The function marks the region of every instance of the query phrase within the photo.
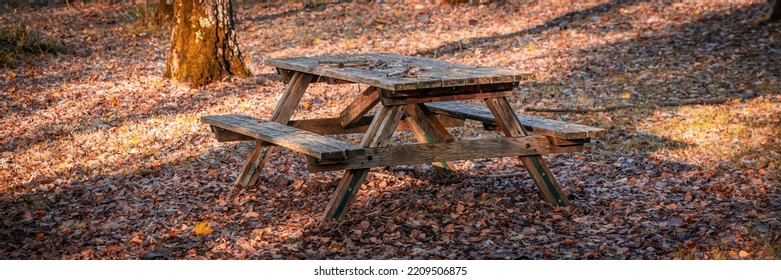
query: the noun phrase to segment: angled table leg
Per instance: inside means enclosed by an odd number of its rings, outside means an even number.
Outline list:
[[[340,113],[340,124],[345,128],[350,128],[379,103],[380,99],[379,91],[374,87],[369,87],[361,93],[361,95],[357,98]]]
[[[287,124],[293,114],[309,84],[313,75],[297,72],[292,76],[273,113],[269,120],[279,123]],[[269,159],[275,147],[267,145],[262,141],[256,141],[253,149],[236,181],[237,185],[243,187],[254,185],[257,181],[258,175]]]
[[[437,120],[435,116],[424,104],[420,103],[421,104],[412,104],[406,105],[406,111],[409,117],[405,119],[408,125],[411,129],[415,137],[419,143],[440,143],[451,142],[454,140],[445,127]],[[452,162],[448,161],[434,162],[433,165],[446,170],[452,170],[455,166]]]
[[[565,206],[571,204],[565,194],[560,188],[549,168],[541,156],[522,156],[520,158],[524,165],[524,168],[528,171],[536,185],[541,191],[546,202],[553,206]],[[515,113],[512,109],[508,101],[503,97],[485,99],[488,107],[496,119],[497,123],[506,136],[515,137],[525,136],[528,134],[523,128]]]
[[[346,170],[337,187],[328,205],[327,205],[322,221],[337,220],[343,217],[347,209],[354,199],[355,195],[360,188],[368,173],[369,169],[352,169]],[[384,147],[388,145],[389,140],[393,134],[404,112],[403,106],[383,106],[379,110],[362,139],[361,146],[371,148]]]

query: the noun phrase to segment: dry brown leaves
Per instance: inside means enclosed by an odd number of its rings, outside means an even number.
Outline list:
[[[682,4],[593,2],[562,6],[541,2],[474,6],[436,6],[393,4],[334,4],[304,11],[293,5],[239,5],[237,11],[239,39],[255,77],[225,81],[194,90],[162,79],[168,34],[134,28],[123,6],[48,9],[0,15],[0,24],[27,19],[34,28],[63,40],[75,52],[71,55],[48,56],[0,74],[0,258],[90,259],[313,258],[515,259],[532,258],[668,259],[677,258],[779,258],[781,226],[779,84],[781,41],[778,24],[758,26],[753,22],[763,15],[762,1],[731,3],[712,1]],[[514,106],[563,106],[655,101],[679,98],[736,96],[748,91],[758,92],[760,97],[742,104],[623,111],[583,115],[544,115],[611,129],[607,137],[596,139],[587,153],[548,157],[552,169],[576,205],[555,210],[543,204],[528,175],[496,176],[520,171],[520,162],[512,158],[461,162],[459,172],[443,174],[427,164],[372,170],[346,220],[330,226],[317,223],[340,173],[308,174],[299,155],[284,151],[264,169],[259,185],[236,192],[231,186],[250,144],[219,144],[197,118],[204,114],[239,113],[267,118],[283,85],[273,70],[263,66],[264,58],[365,52],[387,52],[428,55],[452,61],[536,72],[540,79],[522,88]],[[355,86],[317,85],[311,88],[295,118],[332,116],[362,90]],[[452,131],[459,138],[489,137],[471,122],[467,128]],[[396,142],[413,141],[411,135],[399,134]]]

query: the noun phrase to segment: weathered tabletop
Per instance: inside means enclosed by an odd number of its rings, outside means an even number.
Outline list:
[[[534,79],[534,75],[510,70],[474,66],[430,59],[393,54],[363,54],[275,59],[266,60],[266,65],[276,67],[287,85],[268,121],[237,115],[207,116],[201,119],[210,124],[221,141],[255,140],[255,147],[248,157],[237,180],[239,186],[255,185],[259,173],[277,146],[297,151],[306,155],[308,168],[314,172],[345,170],[323,215],[323,220],[339,219],[343,216],[372,167],[429,162],[442,169],[452,169],[454,160],[467,160],[489,157],[518,156],[546,201],[552,205],[562,206],[570,203],[541,156],[545,154],[580,151],[589,138],[600,133],[600,129],[517,115],[507,100],[522,81]],[[341,111],[339,117],[290,121],[310,83],[314,82],[341,83],[357,83],[369,86]],[[505,134],[506,138],[494,139],[458,140],[445,128],[451,124],[462,125],[465,119],[481,121],[487,128],[496,127]],[[419,144],[391,145],[394,131],[409,129]],[[356,133],[364,133],[360,145],[344,142],[322,135]],[[484,100],[486,107],[444,101],[469,100]],[[541,135],[531,135],[524,127],[528,127]],[[373,115],[369,112],[379,106]]]
[[[284,59],[266,59],[266,65],[289,71],[296,71],[356,83],[360,83],[393,92],[447,87],[489,85],[496,84],[516,84],[521,81],[534,79],[534,74],[487,67],[480,67],[425,58],[393,54],[363,54],[359,55],[344,55],[288,58]]]

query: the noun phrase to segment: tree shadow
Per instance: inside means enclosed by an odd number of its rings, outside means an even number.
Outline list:
[[[474,47],[492,43],[496,41],[509,39],[513,38],[539,34],[554,28],[565,28],[568,23],[575,20],[581,20],[588,16],[611,13],[624,6],[637,4],[645,1],[634,1],[617,0],[600,4],[593,7],[577,11],[569,12],[549,20],[543,23],[520,31],[490,36],[471,38],[450,43],[426,50],[419,51],[414,55],[440,57],[438,56],[449,55]]]
[[[336,2],[314,4],[313,6],[305,6],[301,8],[291,9],[286,11],[273,14],[263,15],[259,15],[254,17],[248,20],[257,22],[264,21],[272,21],[277,19],[284,18],[296,15],[303,12],[308,12],[323,11],[331,5],[340,3],[345,1],[334,1]]]
[[[516,159],[477,160],[469,170],[444,175],[431,169],[421,171],[374,169],[345,220],[335,224],[317,223],[339,177],[337,173],[311,174],[302,171],[305,162],[296,152],[280,151],[262,172],[259,183],[246,190],[234,190],[233,182],[244,157],[251,151],[248,144],[222,145],[199,154],[156,165],[148,164],[126,170],[122,161],[101,172],[64,183],[44,183],[0,197],[0,259],[166,259],[206,258],[215,259],[540,259],[584,259],[649,258],[648,254],[634,254],[630,251],[655,250],[652,258],[669,259],[681,248],[716,241],[722,232],[735,232],[731,224],[714,221],[705,224],[686,222],[724,214],[710,204],[716,196],[721,203],[729,203],[735,217],[723,217],[740,225],[741,219],[768,218],[765,214],[750,214],[748,210],[773,204],[772,196],[756,202],[741,200],[730,188],[717,184],[730,176],[729,171],[698,177],[706,171],[694,164],[659,159],[653,155],[657,146],[685,148],[691,147],[663,137],[618,131],[614,133],[637,139],[637,143],[656,142],[629,155],[605,151],[625,139],[608,137],[593,144],[595,152],[585,153],[585,160],[575,153],[547,157],[552,170],[573,199],[576,207],[555,209],[545,205],[528,175],[496,176],[496,166],[513,165],[512,170],[523,171]],[[702,209],[672,208],[669,203],[687,201],[710,203]],[[215,231],[205,235],[195,234],[193,226],[207,221]],[[646,209],[644,213],[622,213],[621,208]],[[549,244],[558,244],[554,251]]]
[[[0,151],[19,151],[41,143],[50,143],[73,134],[94,132],[103,129],[114,127],[128,121],[140,120],[162,116],[181,114],[187,112],[210,105],[214,105],[222,99],[244,94],[238,87],[236,90],[225,90],[213,91],[208,98],[189,95],[171,99],[160,99],[148,106],[151,110],[144,112],[123,105],[115,106],[110,98],[94,100],[96,103],[92,106],[95,110],[87,116],[74,116],[70,118],[62,118],[52,119],[47,122],[43,122],[25,131],[34,133],[28,137],[15,136],[5,139],[0,139]],[[34,102],[35,109],[27,108],[13,115],[4,116],[0,121],[4,119],[17,119],[33,116],[39,116],[39,111],[43,111],[54,105],[61,103],[63,99],[48,99],[42,102]],[[253,76],[256,83],[264,84],[273,81],[281,81],[281,77],[277,74],[267,73]],[[69,124],[74,122],[78,118],[77,126],[65,128],[63,124]],[[69,100],[80,99],[80,95],[67,98]]]
[[[718,170],[712,174],[695,164],[662,159],[653,154],[663,148],[685,149],[693,146],[656,135],[616,129],[593,144],[593,153],[551,156],[548,161],[561,184],[574,196],[575,208],[553,209],[543,204],[529,176],[495,177],[495,161],[483,161],[475,173],[460,172],[444,177],[432,172],[417,172],[412,181],[399,176],[381,187],[379,177],[369,177],[378,185],[361,191],[346,220],[336,225],[314,225],[331,194],[335,180],[333,174],[316,175],[295,174],[278,186],[274,176],[288,176],[292,170],[303,168],[301,159],[272,161],[256,188],[230,195],[233,179],[250,146],[244,144],[224,146],[156,166],[150,164],[124,172],[127,161],[118,163],[104,172],[58,184],[52,178],[0,198],[0,258],[173,258],[210,258],[315,259],[354,258],[467,259],[502,259],[675,258],[678,249],[716,242],[738,232],[736,226],[779,218],[778,186],[769,186],[767,196],[753,201],[739,195],[739,184],[749,185],[749,179],[737,178],[732,170]],[[646,44],[660,40],[666,44],[676,43],[674,35],[624,41],[637,52],[627,54],[641,62],[641,68],[651,68],[663,56]],[[582,56],[596,51],[606,57],[622,57],[618,44],[573,52]],[[770,56],[748,60],[771,74],[777,71]],[[194,235],[192,226],[207,221],[216,231],[206,235]],[[613,62],[588,56],[578,63],[597,64],[609,70]],[[626,141],[643,149],[615,152],[610,149]],[[723,56],[738,52],[738,38],[729,40]],[[717,71],[740,66],[721,58]],[[593,73],[580,80],[606,78],[619,72],[602,76]],[[692,70],[684,65],[676,65],[680,72]],[[702,25],[719,23],[709,17]],[[298,155],[284,151],[279,158]],[[727,16],[723,20],[744,18],[740,16]],[[771,212],[750,213],[764,208]],[[513,160],[513,170],[522,171]],[[642,214],[627,211],[642,208]]]

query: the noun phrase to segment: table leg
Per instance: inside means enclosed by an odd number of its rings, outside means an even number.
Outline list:
[[[379,91],[374,87],[369,87],[364,91],[350,104],[340,113],[340,124],[345,128],[350,128],[363,117],[373,108],[379,103],[380,99]]]
[[[405,119],[408,125],[419,143],[440,143],[451,142],[454,140],[445,127],[439,121],[431,111],[422,103],[420,104],[412,104],[406,105],[406,111],[409,117]],[[446,161],[432,163],[436,166],[446,170],[452,170],[455,166],[452,162]]]
[[[526,170],[528,171],[536,185],[541,191],[546,202],[553,206],[563,206],[571,204],[565,194],[560,188],[554,177],[543,158],[540,156],[522,156],[520,158]],[[497,123],[506,136],[515,137],[521,137],[529,134],[523,128],[515,113],[508,102],[505,97],[485,99],[488,107],[496,119]]]
[[[324,216],[322,217],[322,221],[337,220],[343,217],[347,209],[354,199],[355,195],[360,188],[368,173],[369,169],[352,169],[346,171],[341,179],[331,200],[325,210]],[[379,110],[369,127],[362,140],[361,145],[364,147],[374,148],[387,146],[389,141],[399,122],[404,112],[403,106],[383,106]]]
[[[270,118],[270,120],[278,123],[285,124],[290,120],[303,95],[312,79],[312,75],[298,72],[293,75]],[[266,164],[274,150],[276,146],[270,146],[262,141],[256,141],[253,149],[236,181],[237,186],[246,187],[256,183],[260,171]]]

